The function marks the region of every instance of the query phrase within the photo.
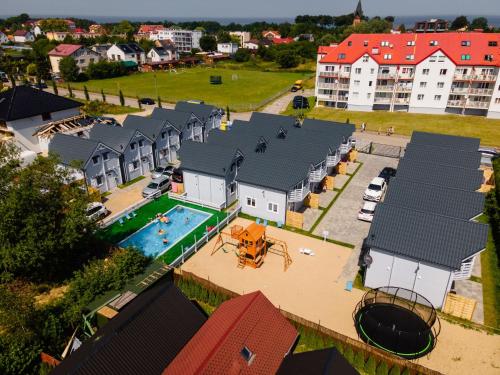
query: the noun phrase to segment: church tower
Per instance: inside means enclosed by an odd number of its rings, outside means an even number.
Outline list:
[[[354,14],[353,26],[355,26],[361,23],[363,16],[363,12],[362,7],[361,0],[359,0],[356,8]]]

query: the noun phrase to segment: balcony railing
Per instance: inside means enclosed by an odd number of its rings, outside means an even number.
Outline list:
[[[169,139],[169,145],[171,146],[175,146],[179,144],[179,137],[177,136],[170,136]]]
[[[452,93],[457,94],[467,94],[468,90],[468,87],[452,87],[451,90]]]
[[[463,100],[450,100],[447,102],[447,106],[450,107],[463,107],[465,105],[465,101]]]
[[[471,95],[484,95],[491,96],[493,92],[493,89],[481,88],[471,88],[469,92],[467,92]]]
[[[412,87],[404,86],[397,86],[396,89],[397,92],[410,92],[412,91]]]
[[[414,72],[410,72],[412,73],[399,73],[398,76],[399,79],[413,79],[414,77]]]
[[[459,74],[454,74],[454,80],[464,80],[483,81],[496,81],[497,77],[496,75],[484,74],[461,74],[457,73]]]
[[[336,85],[334,82],[328,82],[330,83],[322,82],[318,82],[317,86],[318,88],[335,89]]]
[[[389,104],[391,102],[391,98],[389,97],[375,97],[374,100],[375,103],[384,103]]]
[[[350,72],[340,72],[339,77],[342,78],[349,78],[350,76]]]
[[[409,104],[410,99],[409,97],[407,98],[395,98],[394,100],[394,104]]]
[[[379,85],[376,87],[376,91],[391,92],[394,90],[394,85]]]
[[[310,172],[309,175],[309,181],[315,183],[320,182],[323,180],[327,173],[326,172],[326,168],[321,168]]]
[[[333,167],[337,165],[340,161],[340,156],[337,154],[333,155],[331,155],[327,156],[326,163],[327,167]]]
[[[378,73],[377,79],[394,79],[396,78],[396,74],[394,73]]]
[[[348,100],[348,96],[337,96],[336,99],[338,101],[343,101],[347,102]]]
[[[328,77],[337,77],[339,76],[339,72],[337,71],[320,71],[319,74],[319,76]]]
[[[479,101],[469,101],[466,103],[466,107],[473,108],[488,108],[489,106],[489,102]]]
[[[310,192],[309,183],[308,183],[303,187],[299,189],[295,189],[290,191],[288,195],[288,201],[293,203],[296,202],[302,202],[307,196]]]

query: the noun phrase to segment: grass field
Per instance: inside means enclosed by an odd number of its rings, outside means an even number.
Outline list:
[[[137,216],[129,220],[126,220],[123,225],[117,222],[98,233],[100,237],[110,243],[116,244],[122,240],[143,227],[153,219],[157,213],[164,213],[177,205],[181,205],[210,213],[212,216],[202,225],[198,227],[177,243],[159,258],[169,264],[181,254],[182,247],[187,248],[193,245],[196,238],[201,238],[205,232],[205,226],[215,226],[227,216],[226,212],[221,212],[182,202],[170,199],[165,195],[136,210]]]
[[[150,97],[156,100],[155,75],[157,84],[158,95],[166,102],[176,102],[180,100],[194,99],[203,100],[207,103],[225,108],[228,104],[232,111],[243,111],[254,110],[266,104],[270,100],[287,90],[295,80],[307,77],[304,73],[286,72],[264,72],[255,70],[227,69],[215,69],[198,67],[189,69],[181,70],[177,73],[162,72],[150,73],[138,73],[113,79],[93,80],[81,83],[72,83],[72,87],[76,89],[82,89],[85,84],[89,91],[100,92],[102,88],[106,94],[117,95],[121,88],[124,95],[130,97]],[[220,85],[210,85],[209,80],[211,75],[221,75],[224,82]]]
[[[140,112],[144,110],[135,107],[114,105],[115,104],[105,103],[97,100],[89,101],[77,98],[71,98],[75,100],[85,104],[82,108],[88,115],[95,116],[101,116],[105,114],[116,115],[126,114]]]
[[[437,115],[418,114],[402,112],[386,112],[382,111],[370,112],[358,112],[319,107],[306,113],[306,117],[318,119],[346,122],[347,120],[359,127],[362,122],[367,123],[367,131],[379,131],[384,134],[388,127],[394,127],[395,133],[410,136],[413,131],[424,131],[463,136],[476,137],[481,138],[481,144],[484,145],[500,147],[500,120],[486,118],[477,116]]]

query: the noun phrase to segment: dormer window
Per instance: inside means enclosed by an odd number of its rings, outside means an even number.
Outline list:
[[[346,55],[344,53],[340,53],[338,56],[339,61],[340,60],[345,59]]]
[[[384,59],[387,60],[391,60],[392,58],[392,54],[384,54]]]
[[[252,352],[248,347],[244,346],[240,352],[241,355],[248,365],[249,366],[251,365],[255,357],[255,353]]]
[[[438,46],[438,41],[435,40],[431,40],[429,43],[430,46]]]
[[[471,41],[467,40],[462,40],[461,42],[461,46],[466,47],[470,46],[471,45]]]
[[[493,55],[489,54],[488,54],[484,56],[484,60],[489,62],[493,61]]]
[[[277,136],[280,139],[285,139],[287,134],[286,130],[282,128],[281,127],[278,131]]]
[[[350,46],[352,46],[352,41],[348,41],[347,45]]]
[[[489,41],[488,44],[489,47],[496,47],[498,46],[498,42],[496,41]]]
[[[366,39],[363,43],[363,44],[366,48],[368,46],[368,42]]]
[[[415,42],[416,41],[412,40],[407,42],[407,46],[415,46]]]
[[[388,47],[390,45],[389,41],[383,41],[379,44],[383,47]]]
[[[130,144],[131,151],[132,150],[134,150],[136,145],[136,143],[134,142]]]
[[[461,56],[461,60],[470,60],[471,58],[470,54],[462,54]]]

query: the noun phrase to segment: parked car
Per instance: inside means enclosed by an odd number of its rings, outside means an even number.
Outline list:
[[[154,179],[143,189],[142,194],[144,198],[155,198],[160,196],[171,188],[171,182],[169,177],[165,176],[161,176],[160,178]]]
[[[149,98],[142,98],[138,100],[140,101],[139,102],[144,105],[154,105],[155,103],[155,101],[153,99]]]
[[[86,211],[86,215],[89,220],[97,220],[101,218],[106,216],[109,212],[102,202],[92,202],[88,204]]]
[[[302,89],[303,87],[303,81],[301,80],[297,80],[294,84],[291,89],[291,92],[296,92]]]
[[[387,184],[385,180],[384,179],[380,177],[375,177],[377,178],[372,179],[368,187],[365,191],[364,194],[363,199],[369,201],[373,201],[377,202],[381,200],[387,188]]]
[[[309,108],[309,102],[307,97],[301,96],[295,96],[293,100],[293,108],[296,109],[305,109]]]
[[[378,177],[384,178],[383,179],[387,182],[385,183],[389,184],[391,178],[395,177],[396,175],[396,168],[386,167],[384,168],[383,168]]]
[[[495,150],[497,149],[491,148],[482,147],[478,150],[481,154],[481,164],[484,165],[488,166],[492,166],[492,161],[499,156],[499,153]]]
[[[152,172],[151,177],[154,179],[158,178],[162,176],[170,177],[173,173],[174,171],[174,167],[172,166],[159,166]]]
[[[358,214],[358,219],[363,221],[372,222],[375,210],[377,203],[375,202],[364,202],[363,206],[360,210]]]
[[[43,82],[39,82],[41,83],[36,83],[29,85],[33,88],[41,90],[46,89],[48,88],[47,84]]]

